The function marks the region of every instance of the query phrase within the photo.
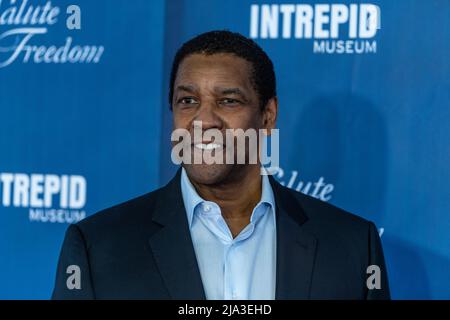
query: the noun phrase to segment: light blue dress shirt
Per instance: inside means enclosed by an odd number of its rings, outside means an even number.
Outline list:
[[[182,169],[181,182],[181,189],[194,248],[206,297],[209,300],[223,299],[228,300],[270,300],[275,299],[276,278],[276,233],[275,202],[273,192],[268,177],[263,174],[262,179],[262,195],[260,201],[253,210],[249,224],[234,238],[221,214],[221,209],[216,203],[204,200],[198,194],[189,179],[184,169]]]

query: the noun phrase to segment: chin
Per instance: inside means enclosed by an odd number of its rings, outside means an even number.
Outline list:
[[[225,180],[226,180],[232,169],[232,166],[224,164],[192,164],[188,165],[183,166],[185,169],[191,182],[207,185],[219,184]]]

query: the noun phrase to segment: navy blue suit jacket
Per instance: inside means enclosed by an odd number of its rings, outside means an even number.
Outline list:
[[[164,187],[135,199],[95,214],[68,228],[62,248],[57,269],[56,281],[52,299],[206,299],[190,234],[181,192],[179,171],[175,178]],[[276,299],[390,299],[385,264],[380,240],[374,224],[326,203],[284,187],[271,178],[276,204],[277,245]],[[381,273],[381,289],[368,289],[366,282],[369,276],[366,269],[370,265],[379,265]],[[81,288],[68,289],[67,280],[72,274],[66,270],[71,264],[79,267]]]

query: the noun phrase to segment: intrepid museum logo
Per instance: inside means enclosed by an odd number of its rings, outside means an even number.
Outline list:
[[[35,174],[13,173],[0,173],[0,208],[17,208],[28,209],[30,222],[75,223],[85,218],[86,214],[84,210],[86,203],[87,184],[84,176],[73,175]]]
[[[254,39],[291,39],[310,40],[312,44],[312,52],[318,54],[368,54],[377,52],[377,43],[374,38],[381,26],[381,11],[377,5],[364,3],[354,4],[328,4],[322,3],[313,5],[309,4],[253,4],[250,8],[250,37]]]

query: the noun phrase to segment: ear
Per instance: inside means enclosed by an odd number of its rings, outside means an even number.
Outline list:
[[[269,99],[263,111],[263,128],[268,130],[268,135],[272,134],[270,133],[271,129],[275,129],[278,111],[278,98],[276,97],[272,97],[274,98]]]

